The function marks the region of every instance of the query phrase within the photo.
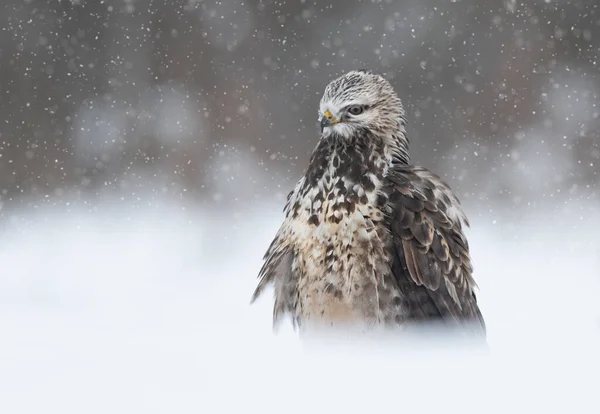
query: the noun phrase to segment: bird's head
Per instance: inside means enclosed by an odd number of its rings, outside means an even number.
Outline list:
[[[381,76],[364,70],[350,72],[334,80],[327,85],[320,103],[319,112],[319,119],[323,136],[327,137],[333,134],[343,137],[348,138],[365,131],[384,137],[393,137],[405,139],[404,127],[405,123],[404,112],[401,102],[390,83]]]

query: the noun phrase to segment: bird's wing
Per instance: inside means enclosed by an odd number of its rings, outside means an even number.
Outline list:
[[[297,272],[293,269],[294,257],[294,250],[291,244],[290,229],[289,224],[287,220],[290,215],[293,206],[304,181],[304,178],[299,181],[294,189],[288,195],[286,204],[284,208],[286,219],[278,231],[263,258],[264,263],[258,274],[259,282],[252,296],[251,303],[255,301],[263,292],[267,286],[273,285],[275,289],[274,295],[275,299],[273,311],[273,323],[275,328],[281,319],[287,314],[294,315],[297,298]],[[292,319],[295,327],[297,322],[293,317]]]
[[[472,322],[479,329],[485,331],[484,321],[479,310],[474,292],[475,285],[467,240],[463,231],[463,225],[468,225],[468,221],[461,208],[459,202],[450,189],[441,179],[424,168],[407,165],[396,165],[390,172],[388,179],[390,228],[393,236],[396,262],[393,267],[394,275],[409,305],[409,317],[413,319],[441,319],[444,323],[461,325]]]
[[[273,285],[275,289],[274,295],[273,322],[274,328],[278,325],[281,319],[287,314],[294,315],[297,295],[297,279],[293,270],[294,255],[286,246],[285,240],[281,238],[283,232],[280,230],[267,251],[264,257],[265,261],[259,273],[259,283],[252,296],[251,304],[257,299],[267,286]]]

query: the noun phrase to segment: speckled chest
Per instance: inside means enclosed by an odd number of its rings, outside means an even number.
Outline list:
[[[315,151],[303,183],[298,189],[290,204],[287,220],[295,248],[294,271],[298,276],[298,304],[296,315],[299,320],[318,319],[330,324],[360,320],[376,321],[382,319],[383,299],[389,299],[385,291],[386,277],[390,270],[390,259],[388,251],[391,242],[385,219],[386,194],[383,190],[386,174],[390,162],[384,151],[378,151],[368,148],[352,148],[329,146]]]

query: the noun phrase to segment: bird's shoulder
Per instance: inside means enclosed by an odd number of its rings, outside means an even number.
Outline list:
[[[461,230],[463,226],[469,226],[469,221],[458,198],[447,183],[435,173],[424,167],[407,164],[394,164],[387,175],[387,184],[391,205],[405,205],[415,211],[422,211],[429,216],[436,217],[447,226],[446,219],[456,228]]]

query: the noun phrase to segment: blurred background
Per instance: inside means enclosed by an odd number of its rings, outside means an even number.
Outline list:
[[[0,332],[0,406],[5,413],[34,412],[60,406],[62,412],[185,412],[223,403],[232,387],[249,398],[264,391],[252,374],[262,370],[267,385],[287,374],[277,361],[300,358],[299,344],[290,328],[273,338],[268,296],[251,308],[248,304],[263,254],[281,221],[284,198],[303,172],[318,138],[317,109],[321,93],[331,79],[353,69],[366,68],[387,76],[405,102],[413,161],[440,174],[457,193],[473,223],[469,235],[494,364],[483,369],[467,364],[463,383],[493,391],[473,378],[495,378],[497,373],[530,365],[535,377],[519,384],[545,394],[553,385],[543,371],[551,364],[563,378],[584,378],[588,366],[598,367],[599,332],[600,230],[600,4],[595,0],[373,0],[369,1],[181,0],[0,0]],[[595,403],[580,382],[560,385],[566,411],[577,401],[580,413]],[[207,401],[191,398],[200,390],[214,390]],[[488,407],[490,412],[508,409],[501,405]],[[575,356],[579,369],[567,363]]]
[[[407,108],[413,160],[446,176],[465,202],[513,208],[557,205],[561,199],[598,201],[600,158],[600,113],[599,100],[600,18],[595,0],[535,0],[519,2],[515,13],[509,13],[502,0],[311,1],[89,0],[4,0],[0,20],[0,190],[5,210],[33,204],[62,204],[68,199],[93,198],[108,191],[120,193],[130,204],[141,192],[224,208],[282,198],[301,175],[317,139],[316,114],[321,93],[329,80],[351,69],[368,68],[389,77]]]

